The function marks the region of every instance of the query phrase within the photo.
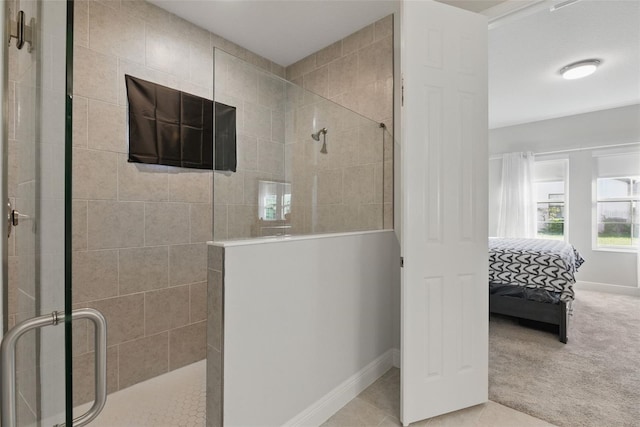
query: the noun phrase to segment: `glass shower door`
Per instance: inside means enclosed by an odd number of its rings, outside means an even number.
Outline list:
[[[104,360],[99,358],[106,346],[106,333],[103,316],[93,310],[85,309],[71,311],[70,207],[71,199],[71,77],[73,1],[7,0],[1,6],[0,17],[4,25],[2,37],[2,162],[0,166],[2,173],[1,197],[3,221],[1,229],[6,239],[2,239],[2,344],[0,348],[0,376],[2,383],[2,407],[0,413],[3,427],[81,425],[90,421],[104,405]],[[71,322],[79,318],[92,320],[96,326],[96,403],[90,412],[72,422],[71,389]]]
[[[65,222],[66,24],[68,7],[64,1],[16,0],[4,2],[5,25],[9,28],[10,40],[3,44],[3,60],[6,73],[4,77],[7,128],[4,132],[3,150],[6,154],[3,173],[6,178],[3,187],[7,200],[6,249],[3,254],[7,261],[7,274],[3,284],[6,307],[3,344],[3,396],[2,420],[10,426],[52,425],[66,422],[65,386]],[[40,316],[49,317],[48,327],[28,329],[13,342],[9,341],[21,327]],[[53,319],[52,312],[60,313],[58,320]],[[8,366],[13,359],[13,369]]]

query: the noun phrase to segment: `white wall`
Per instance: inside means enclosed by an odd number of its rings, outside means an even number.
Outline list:
[[[528,150],[538,153],[563,149],[572,149],[612,144],[633,143],[640,141],[640,104],[617,108],[559,118],[500,128],[490,130],[489,139],[489,154],[495,154]]]
[[[234,242],[225,246],[224,381],[224,410],[225,426],[281,425],[302,412],[393,347],[392,288],[399,285],[399,255],[394,231],[390,230],[355,234],[306,237],[283,240]]]
[[[586,260],[577,275],[579,281],[634,287],[638,285],[636,253],[612,252],[592,249],[592,200],[593,160],[594,150],[587,148],[640,142],[640,105],[632,106],[496,129],[490,130],[489,139],[490,152],[494,155],[506,152],[519,151],[532,151],[536,153],[584,148],[580,150],[550,155],[537,156],[536,160],[569,159],[569,196],[568,207],[569,211],[568,234],[569,242],[575,246]],[[493,158],[489,162],[489,235],[496,236],[501,168],[501,160]],[[630,147],[628,151],[638,149]]]

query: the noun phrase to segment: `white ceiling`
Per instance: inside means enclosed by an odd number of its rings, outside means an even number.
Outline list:
[[[584,0],[553,12],[546,9],[518,20],[512,20],[489,31],[489,97],[490,127],[494,128],[640,103],[640,0]],[[580,60],[594,58],[604,61],[595,74],[584,79],[569,81],[563,79],[558,72],[563,66]]]
[[[489,34],[489,126],[495,128],[640,103],[640,0],[583,0],[551,13],[547,6],[562,0],[514,0],[495,7],[501,9],[516,8],[529,4],[537,4],[535,13],[522,13],[492,24]],[[283,66],[289,65],[379,19],[397,11],[400,0],[147,0]],[[594,57],[603,61],[597,73],[582,80],[564,81],[557,71],[569,63]],[[504,0],[438,0],[477,12],[493,6]]]
[[[489,8],[497,5],[506,1],[507,0],[436,0],[436,1],[447,4],[474,12],[481,12]]]
[[[382,1],[370,0],[279,0],[147,0],[150,2],[195,24],[265,57],[283,66],[287,66],[321,49],[396,11],[399,5],[399,0],[386,0]]]

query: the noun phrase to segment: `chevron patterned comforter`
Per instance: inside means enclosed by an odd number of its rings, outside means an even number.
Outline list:
[[[554,292],[560,293],[560,299],[567,302],[574,299],[573,285],[576,281],[575,273],[582,264],[584,260],[573,246],[562,241],[538,239],[502,238],[489,238],[489,280],[493,282],[523,286],[530,288],[539,288]]]

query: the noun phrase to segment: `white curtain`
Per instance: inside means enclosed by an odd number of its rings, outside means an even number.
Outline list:
[[[500,202],[498,217],[498,237],[536,238],[536,207],[534,189],[534,154],[530,152],[525,153],[507,153],[503,155],[502,164],[502,172]]]

